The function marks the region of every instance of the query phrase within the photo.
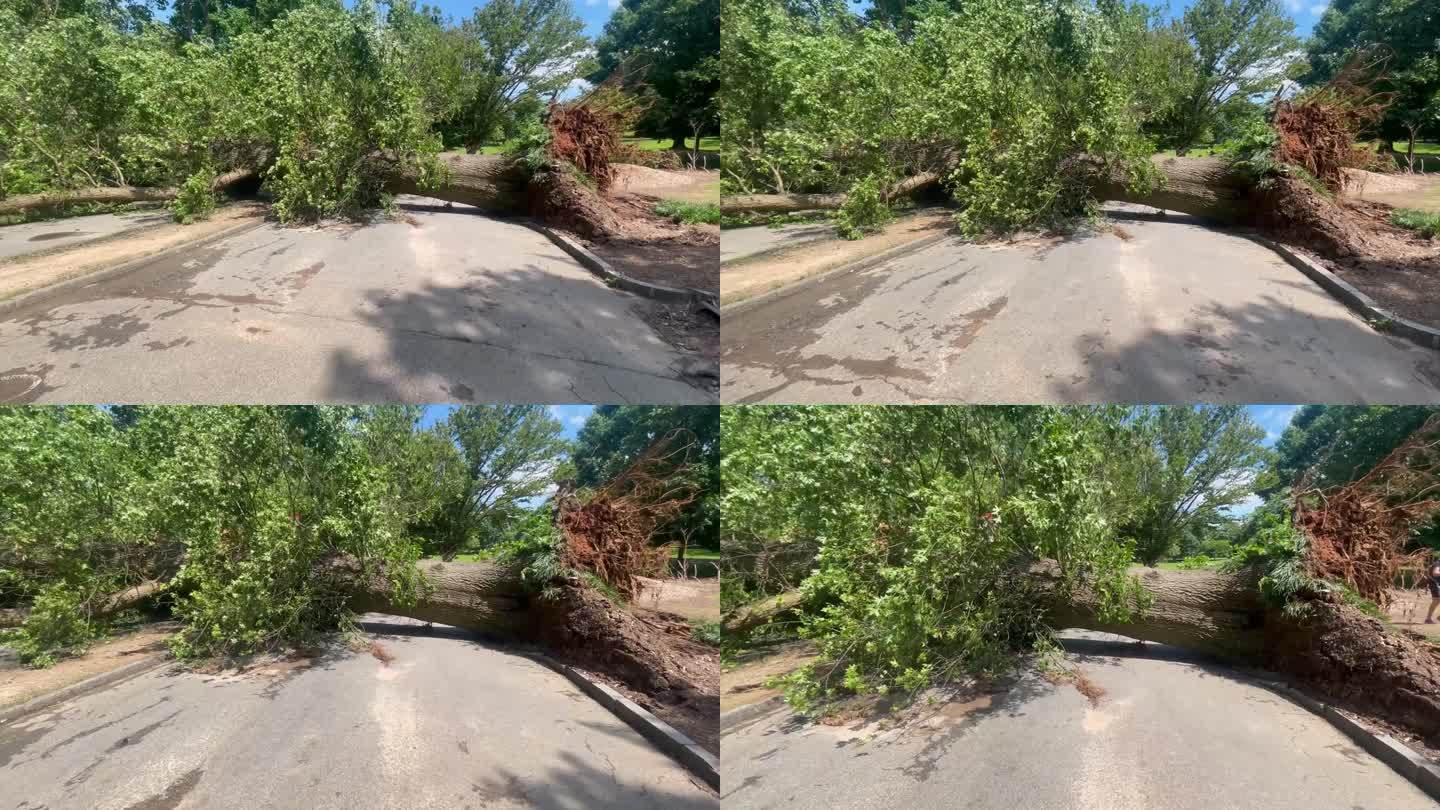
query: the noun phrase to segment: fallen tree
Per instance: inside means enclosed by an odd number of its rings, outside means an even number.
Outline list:
[[[1085,629],[1179,647],[1228,664],[1278,672],[1347,707],[1370,713],[1433,741],[1440,740],[1440,654],[1429,643],[1399,631],[1343,602],[1339,593],[1316,594],[1307,600],[1307,616],[1297,619],[1266,603],[1258,587],[1258,572],[1231,574],[1199,570],[1131,569],[1154,600],[1142,617],[1121,623],[1104,619],[1099,596],[1092,590],[1083,587],[1061,598],[1057,589],[1058,564],[1049,559],[1016,576],[1012,586],[1053,596],[1043,604],[1047,624],[1056,629]],[[773,620],[785,618],[803,598],[796,590],[760,601],[725,618],[726,636],[741,636]]]
[[[1150,490],[1112,482],[1137,480],[1125,458],[1144,449],[1125,433],[1135,421],[1124,409],[996,409],[976,407],[927,410],[864,408],[835,411],[795,408],[728,418],[727,531],[737,538],[773,537],[776,550],[819,536],[804,582],[726,612],[723,627],[729,643],[795,626],[816,645],[823,664],[804,668],[788,679],[788,695],[803,709],[842,694],[917,690],[933,682],[996,674],[1014,666],[1017,655],[1049,648],[1055,631],[1074,627],[1180,647],[1232,665],[1274,671],[1336,703],[1440,742],[1440,648],[1381,619],[1400,571],[1416,562],[1408,542],[1440,509],[1440,417],[1431,418],[1368,473],[1340,487],[1295,486],[1291,500],[1266,511],[1221,570],[1161,570],[1133,565],[1134,543],[1125,531],[1130,507]],[[733,569],[726,574],[738,591],[767,583]]]

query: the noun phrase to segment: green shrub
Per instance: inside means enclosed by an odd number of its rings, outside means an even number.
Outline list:
[[[850,188],[845,202],[835,219],[836,225],[842,237],[851,240],[862,238],[867,233],[877,230],[894,219],[893,212],[883,199],[882,183],[877,175],[870,175]]]
[[[1210,564],[1210,559],[1203,556],[1193,555],[1183,558],[1178,564],[1179,568],[1185,570],[1196,570],[1208,568]]]
[[[185,224],[207,219],[212,215],[217,205],[217,197],[211,189],[215,176],[213,170],[206,168],[191,175],[180,187],[177,195],[170,205],[171,216],[178,222]]]
[[[672,200],[665,200],[656,204],[653,209],[654,213],[660,216],[670,218],[673,222],[687,224],[719,224],[721,220],[720,208],[717,203],[696,203]]]
[[[1391,222],[1400,227],[1416,231],[1422,236],[1433,239],[1440,236],[1440,212],[1429,212],[1416,209],[1395,209],[1391,214]]]

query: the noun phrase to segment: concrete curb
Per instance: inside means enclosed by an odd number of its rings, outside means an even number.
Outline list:
[[[1366,295],[1317,262],[1279,243],[1258,234],[1246,234],[1253,240],[1269,248],[1367,321],[1377,330],[1405,338],[1425,348],[1440,349],[1440,329],[1405,319],[1381,307]]]
[[[1386,734],[1371,731],[1336,708],[1315,699],[1286,684],[1269,680],[1260,680],[1263,686],[1297,703],[1326,720],[1368,752],[1389,766],[1436,801],[1440,801],[1440,768],[1401,742]]]
[[[156,656],[131,663],[19,704],[0,710],[0,725],[4,725],[27,715],[35,713],[56,704],[82,695],[149,671],[169,663],[170,659],[164,656]]]
[[[103,281],[131,272],[157,260],[181,251],[196,248],[260,226],[265,220],[238,223],[196,240],[178,244],[128,260],[117,265],[79,274],[35,289],[23,292],[13,297],[0,301],[0,316],[76,288]]]
[[[584,692],[624,721],[652,743],[718,791],[720,787],[718,758],[699,746],[683,734],[607,685],[595,682],[576,670],[541,653],[524,653],[528,657],[565,676]]]
[[[949,231],[922,238],[893,247],[876,254],[799,278],[773,289],[719,305],[723,314],[732,314],[741,312],[795,293],[803,286],[845,273],[864,270],[926,248],[953,237]]]
[[[776,695],[771,697],[721,713],[719,719],[721,732],[723,733],[741,724],[759,717],[784,706],[784,695]]]
[[[578,262],[610,284],[623,290],[658,300],[703,305],[715,297],[708,292],[687,288],[676,288],[644,282],[630,277],[616,270],[605,261],[571,238],[547,226],[537,223],[526,223],[544,235]]]

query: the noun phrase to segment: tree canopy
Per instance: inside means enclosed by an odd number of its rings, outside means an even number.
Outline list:
[[[654,92],[647,115],[637,126],[651,135],[673,138],[677,147],[682,147],[685,138],[715,131],[717,122],[714,100],[721,83],[717,60],[721,35],[721,3],[717,0],[624,0],[607,23],[596,45],[598,66],[589,79],[597,84],[617,75],[627,81],[638,78]]]
[[[0,408],[0,609],[24,609],[25,621],[13,642],[28,660],[44,663],[104,632],[114,596],[135,588],[158,592],[185,627],[172,644],[182,657],[243,653],[306,641],[348,623],[349,583],[377,580],[396,605],[425,594],[428,585],[414,564],[423,557],[467,553],[504,558],[553,553],[555,531],[547,502],[572,448],[546,406],[459,406],[422,429],[428,415],[421,407],[87,406]],[[701,430],[716,418],[714,408],[672,409],[652,420],[641,409],[620,415],[634,425],[690,424]],[[616,439],[603,452],[616,468],[644,454],[643,440]],[[702,487],[715,478],[713,451],[696,449],[691,474]],[[664,542],[660,531],[635,542]]]

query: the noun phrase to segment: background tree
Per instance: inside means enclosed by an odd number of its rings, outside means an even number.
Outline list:
[[[590,82],[599,84],[620,72],[625,80],[637,79],[652,90],[655,96],[646,117],[636,126],[645,134],[673,139],[673,148],[683,149],[687,135],[715,132],[716,114],[713,102],[721,83],[718,60],[721,29],[719,0],[623,0],[608,22],[596,43],[598,66],[589,76]]]
[[[1197,532],[1222,522],[1225,511],[1250,497],[1254,477],[1267,456],[1261,442],[1266,433],[1238,406],[1201,406],[1193,407],[1154,407],[1137,410],[1133,428],[1141,442],[1136,461],[1141,467],[1135,483],[1142,505],[1130,524],[1121,530],[1136,538],[1135,559],[1150,566],[1174,552],[1190,538],[1198,542]]]
[[[429,521],[417,528],[425,552],[449,561],[462,551],[492,546],[511,535],[528,510],[536,506],[553,482],[553,475],[568,445],[561,436],[562,426],[543,405],[476,405],[457,408],[424,439],[418,452],[423,476],[435,482],[439,502]],[[449,445],[458,451],[450,454],[439,445]]]
[[[445,125],[472,152],[485,143],[499,141],[515,133],[518,119],[537,119],[543,100],[552,100],[577,78],[590,72],[590,42],[583,34],[584,25],[566,0],[489,0],[461,23],[459,30],[463,76],[459,109],[454,119]]]
[[[1434,44],[1440,38],[1440,17],[1426,0],[1335,0],[1328,7],[1315,28],[1307,49],[1310,72],[1303,80],[1308,84],[1318,84],[1331,79],[1352,59],[1379,60],[1383,71],[1383,78],[1374,89],[1396,93],[1396,102],[1379,122],[1379,133],[1389,140],[1410,139],[1440,132],[1440,120],[1434,116],[1436,94],[1440,91],[1440,66]]]
[[[1285,13],[1280,0],[1198,0],[1186,8],[1180,22],[1176,23],[1177,34],[1190,44],[1193,62],[1188,73],[1190,83],[1162,127],[1167,141],[1181,155],[1206,138],[1222,120],[1221,110],[1233,99],[1248,99],[1253,95],[1277,92],[1301,42],[1293,36],[1294,22]]]

